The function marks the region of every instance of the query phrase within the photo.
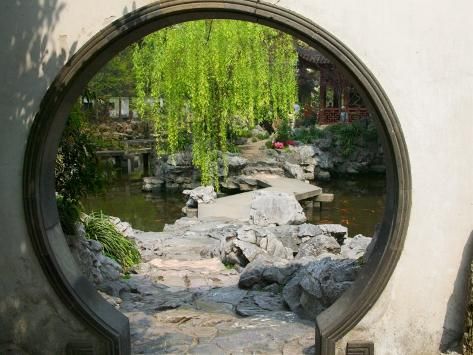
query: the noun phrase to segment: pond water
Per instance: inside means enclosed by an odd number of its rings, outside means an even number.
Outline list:
[[[324,223],[335,223],[344,225],[348,227],[350,236],[361,234],[372,237],[376,224],[381,222],[384,209],[385,197],[385,177],[374,176],[370,177],[365,176],[354,178],[342,178],[326,183],[318,183],[326,193],[332,193],[336,196],[332,203],[323,203],[321,208],[305,208],[306,215],[309,223],[319,224]],[[134,228],[145,231],[161,231],[166,223],[170,224],[182,216],[181,210],[185,203],[185,199],[181,193],[164,191],[151,194],[141,192],[141,181],[132,181],[124,179],[117,182],[104,193],[96,195],[89,196],[82,201],[86,212],[101,211],[106,214],[118,217],[123,220],[131,223]]]

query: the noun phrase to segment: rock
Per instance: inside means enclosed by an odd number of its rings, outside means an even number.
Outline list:
[[[303,165],[302,167],[304,171],[304,173],[308,174],[312,174],[312,178],[314,176],[315,170],[315,164],[310,164],[308,165]]]
[[[339,224],[322,224],[317,226],[322,230],[323,234],[332,236],[333,237],[338,241],[340,245],[343,244],[344,239],[348,237],[348,228]]]
[[[285,286],[283,290],[283,296],[292,311],[303,317],[314,320],[316,316],[335,302],[341,295],[345,291],[351,286],[356,277],[360,267],[356,261],[347,259],[343,260],[334,260],[328,258],[311,262],[301,267],[297,273]]]
[[[319,138],[314,141],[314,145],[321,149],[322,150],[326,150],[330,148],[332,144],[332,139],[330,138]]]
[[[299,226],[298,230],[298,234],[297,234],[299,238],[308,237],[314,237],[323,233],[322,229],[317,225],[312,224],[308,223],[304,223]]]
[[[263,250],[254,244],[237,239],[234,240],[232,251],[236,249],[235,248],[239,249],[241,254],[243,255],[248,262],[245,264],[244,265],[240,264],[240,265],[244,266],[249,262],[252,262],[259,254],[263,253]]]
[[[358,174],[362,168],[362,166],[360,163],[356,162],[347,162],[345,166],[345,172],[349,174]]]
[[[274,257],[284,259],[293,259],[293,250],[287,247],[275,236],[268,230],[260,227],[252,226],[243,226],[235,232],[233,231],[221,238],[220,251],[222,262],[230,264],[236,264],[241,266],[245,266],[255,260],[258,256],[263,254],[269,258]]]
[[[144,177],[143,180],[142,191],[145,192],[152,192],[157,190],[161,188],[163,183],[164,182],[160,179],[155,177]]]
[[[269,292],[276,293],[276,294],[281,293],[281,286],[279,284],[275,283],[273,283],[263,288],[263,291]]]
[[[295,252],[298,251],[301,240],[298,235],[299,235],[299,227],[303,225],[280,225],[282,226],[267,227],[266,230],[273,235],[286,247],[291,249]]]
[[[117,230],[125,236],[129,238],[133,239],[135,233],[130,223],[123,221],[116,217],[109,217],[110,221],[114,224]]]
[[[282,295],[286,303],[291,310],[296,314],[301,316],[305,314],[304,309],[301,303],[302,287],[301,289],[300,283],[304,275],[303,273],[296,273],[285,285],[282,291]]]
[[[294,150],[296,152],[297,156],[298,163],[303,164],[308,164],[308,162],[313,162],[313,158],[316,154],[317,151],[314,146],[310,145],[301,145],[303,146],[295,147]]]
[[[97,265],[100,269],[102,276],[105,281],[115,281],[119,280],[122,272],[121,266],[114,260],[100,253],[101,254],[97,254]]]
[[[324,170],[320,170],[316,175],[316,180],[323,181],[330,181],[331,177],[331,176],[330,172]]]
[[[314,173],[304,173],[301,180],[307,181],[311,181],[314,180]]]
[[[251,134],[253,137],[257,137],[259,135],[263,135],[268,136],[268,132],[262,127],[258,125],[251,130]]]
[[[334,168],[334,159],[332,155],[330,153],[326,152],[319,151],[317,154],[317,160],[319,168],[326,170],[330,170]]]
[[[273,293],[267,292],[254,291],[250,291],[241,301],[237,306],[235,310],[238,315],[245,317],[259,315],[263,315],[267,314],[267,311],[287,311],[288,309],[281,295]]]
[[[184,190],[183,193],[184,195],[188,196],[188,200],[186,204],[187,207],[196,208],[200,204],[205,204],[212,203],[217,197],[216,193],[213,186],[201,186],[191,190]]]
[[[182,211],[185,216],[193,218],[197,218],[198,216],[198,208],[195,208],[186,206],[182,208]]]
[[[311,256],[316,258],[320,256],[324,256],[328,254],[339,254],[341,250],[340,246],[335,238],[333,237],[321,234],[312,238],[305,242],[300,245],[299,251],[296,257],[298,259],[304,257]]]
[[[70,237],[70,247],[71,253],[83,275],[100,290],[114,297],[118,297],[122,291],[128,290],[127,284],[120,280],[123,272],[122,267],[114,260],[108,257],[103,254],[103,245],[99,242],[95,240],[90,240],[85,237],[85,230],[82,224],[77,224],[75,236]],[[131,227],[128,223],[122,222],[117,218],[110,219],[126,230]],[[132,230],[127,233],[133,234]]]
[[[225,181],[220,184],[221,187],[228,190],[239,190],[240,188],[238,184],[236,183],[234,179],[230,177]]]
[[[237,170],[242,169],[248,164],[248,160],[236,154],[233,154],[227,153],[226,158],[229,169]]]
[[[252,191],[258,189],[259,185],[259,183],[257,179],[251,177],[245,176],[239,176],[234,179],[238,185],[240,190],[243,191]]]
[[[300,266],[300,264],[281,259],[272,259],[264,255],[259,255],[255,260],[246,267],[240,275],[239,287],[244,288],[252,288],[255,286],[262,288],[275,283],[283,286],[291,276],[297,271]]]
[[[168,164],[172,166],[192,166],[192,153],[190,152],[177,152],[179,153],[172,154],[168,156],[167,163]]]
[[[288,177],[295,178],[300,180],[304,180],[305,174],[301,166],[297,164],[292,164],[286,161],[283,167],[285,172]]]
[[[342,257],[349,259],[358,259],[364,255],[373,238],[366,237],[360,234],[355,236],[352,238],[346,238],[341,248],[341,253]]]
[[[253,175],[262,173],[265,174],[271,174],[283,176],[285,171],[282,168],[282,163],[275,159],[271,158],[267,158],[265,159],[259,160],[256,162],[249,163],[242,171],[242,175]]]
[[[250,215],[249,217],[250,223],[257,225],[267,225],[274,224],[278,225],[293,224],[301,224],[306,221],[306,217],[301,206],[294,196],[293,194],[269,191],[261,190],[263,191],[256,191],[253,196],[253,199],[250,206]]]

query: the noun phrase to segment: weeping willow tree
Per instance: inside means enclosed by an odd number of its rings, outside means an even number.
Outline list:
[[[241,134],[263,120],[288,120],[297,98],[296,76],[297,56],[291,36],[267,27],[250,23],[230,20],[204,20],[184,23],[161,30],[146,37],[134,47],[133,60],[137,97],[136,106],[140,115],[153,121],[157,132],[159,152],[173,153],[191,144],[194,165],[200,169],[202,183],[218,186],[219,152],[226,152],[228,148],[228,136]]]

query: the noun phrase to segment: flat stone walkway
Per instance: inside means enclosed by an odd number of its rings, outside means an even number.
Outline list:
[[[214,203],[208,204],[203,204],[198,206],[198,218],[209,217],[225,217],[245,221],[249,219],[250,207],[254,191],[251,191],[218,198]],[[289,193],[293,193],[298,201],[315,197],[322,193],[322,189],[317,186],[295,179],[272,175],[259,174],[250,177],[258,180],[259,184],[269,186],[263,190]]]

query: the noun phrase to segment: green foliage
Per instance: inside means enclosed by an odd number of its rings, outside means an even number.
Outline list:
[[[354,123],[350,124],[335,124],[330,126],[326,128],[329,132],[331,132],[338,145],[341,147],[342,153],[343,156],[347,157],[353,152],[355,145],[356,140],[362,136],[363,130],[362,126],[358,123]]]
[[[297,129],[293,137],[294,140],[299,141],[305,144],[309,144],[314,143],[314,141],[318,139],[323,138],[327,135],[326,134],[324,130],[317,127],[312,127],[308,129]]]
[[[77,103],[73,108],[69,116],[68,121],[61,140],[56,157],[55,174],[55,180],[57,196],[57,203],[61,224],[65,233],[74,234],[74,224],[79,218],[79,212],[81,208],[80,199],[84,197],[90,192],[97,192],[102,190],[107,180],[109,170],[100,165],[95,155],[95,145],[92,139],[87,132],[87,122],[84,114]]]
[[[121,265],[125,272],[127,269],[140,262],[141,258],[139,251],[134,243],[117,230],[116,226],[111,222],[109,217],[100,212],[101,213],[93,213],[84,217],[83,220],[87,238],[99,241],[103,246],[105,255],[117,261]]]
[[[128,47],[110,60],[92,79],[88,84],[88,92],[95,98],[120,97],[131,97],[135,96],[135,78],[133,72],[133,63],[132,61],[133,47]]]
[[[253,23],[228,20],[207,20],[183,23],[164,29],[146,37],[134,47],[133,58],[137,99],[136,106],[140,115],[154,122],[158,139],[158,152],[175,153],[190,140],[193,153],[193,162],[201,171],[203,185],[212,184],[218,187],[218,151],[228,151],[228,136],[241,135],[265,119],[287,121],[297,97],[296,71],[297,57],[291,37],[275,30]]]
[[[362,133],[365,140],[365,141],[370,142],[377,142],[378,138],[378,132],[376,126],[372,123],[367,125],[366,129],[364,129]]]
[[[72,236],[75,232],[75,223],[79,220],[80,216],[80,209],[81,211],[80,205],[78,201],[65,198],[57,193],[56,199],[60,221],[64,233]]]
[[[285,142],[291,139],[293,135],[289,120],[282,120],[276,132],[276,139],[274,140],[281,142]]]
[[[83,197],[89,192],[95,192],[100,191],[104,184],[103,173],[99,167],[98,161],[95,155],[95,144],[86,132],[86,120],[78,105],[75,105],[71,112],[59,146],[56,158],[55,174],[56,192],[64,198],[71,200],[78,200]]]
[[[256,135],[256,138],[259,140],[264,140],[269,138],[269,133],[265,132],[267,133],[260,133]]]
[[[236,269],[235,268],[235,264],[229,263],[224,263],[225,269],[230,270]]]

